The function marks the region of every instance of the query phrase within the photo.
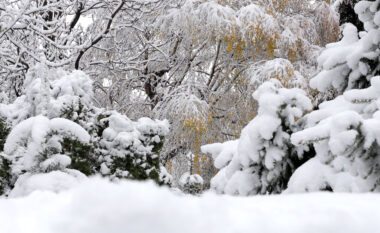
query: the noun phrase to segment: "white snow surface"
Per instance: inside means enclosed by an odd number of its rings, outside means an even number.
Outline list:
[[[26,197],[10,199],[0,199],[0,220],[1,232],[8,233],[102,233],[106,232],[111,233],[125,232],[138,233],[191,233],[198,232],[219,233],[230,232],[241,233],[245,232],[286,233],[325,233],[332,232],[337,233],[378,232],[380,228],[380,211],[380,194],[340,194],[322,193],[242,197],[223,196],[212,193],[207,193],[199,197],[187,195],[178,195],[165,188],[160,188],[152,183],[144,183],[125,181],[116,184],[99,178],[92,178],[69,190],[58,193],[46,191],[37,191]]]
[[[14,188],[9,195],[11,197],[19,197],[26,196],[36,191],[44,191],[59,192],[65,190],[67,190],[80,184],[84,180],[88,178],[85,175],[78,171],[73,169],[66,169],[63,171],[52,171],[48,173],[42,173],[36,174],[26,173],[20,176],[17,181]]]

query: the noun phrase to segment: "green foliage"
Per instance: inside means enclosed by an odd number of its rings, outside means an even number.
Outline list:
[[[99,114],[96,118],[95,127],[96,136],[99,136],[99,141],[95,143],[96,151],[100,162],[109,169],[109,172],[102,174],[114,178],[122,179],[123,178],[137,180],[143,180],[150,179],[155,181],[159,184],[164,184],[160,179],[160,162],[158,154],[163,146],[164,141],[164,137],[153,133],[143,134],[138,137],[138,139],[131,144],[115,143],[114,141],[107,138],[103,138],[103,132],[107,129],[114,130],[110,128],[110,118],[112,115],[111,111]],[[145,149],[152,148],[144,153],[143,153],[137,148],[142,147]],[[130,132],[125,132],[131,136],[136,137]],[[154,140],[157,135],[160,140]],[[102,169],[100,165],[98,169]]]
[[[6,120],[0,117],[0,151],[1,153],[4,149],[4,145],[7,137],[10,132],[10,129],[6,122]]]
[[[74,138],[69,137],[65,136],[59,140],[59,146],[53,144],[50,146],[49,140],[53,137],[58,136],[62,136],[55,132],[48,136],[46,141],[46,145],[48,145],[44,150],[39,156],[39,163],[41,163],[54,155],[60,154],[68,156],[71,160],[71,164],[67,168],[75,169],[81,172],[86,175],[91,175],[95,173],[95,169],[97,165],[96,160],[93,156],[93,148],[91,144],[83,143]],[[42,172],[49,172],[53,170],[58,170],[66,167],[62,167],[59,163],[55,165]]]
[[[93,152],[93,148],[92,146],[88,144],[84,144],[77,140],[68,138],[64,138],[62,144],[62,149],[64,154],[68,155],[71,159],[71,164],[69,168],[75,169],[81,172],[86,175],[90,175],[95,173],[95,169],[97,166],[96,159],[92,157]]]
[[[112,163],[110,167],[111,173],[115,175],[118,178],[126,178],[130,179],[139,180],[152,179],[159,183],[159,171],[158,173],[159,165],[159,161],[158,157],[153,159],[151,156],[146,156],[146,160],[140,159],[135,158],[139,156],[130,156],[128,155],[123,158],[117,157],[114,158]]]
[[[4,194],[8,188],[9,189],[12,186],[11,183],[10,167],[10,162],[6,159],[4,157],[0,156],[0,196]]]

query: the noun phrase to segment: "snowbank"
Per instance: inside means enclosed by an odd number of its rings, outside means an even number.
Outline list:
[[[245,232],[285,233],[290,232],[294,233],[355,232],[377,232],[380,228],[380,195],[370,194],[337,194],[321,193],[273,196],[237,197],[219,195],[208,193],[200,197],[175,195],[166,188],[158,188],[152,183],[140,183],[127,181],[116,184],[97,178],[92,178],[67,192],[56,193],[44,191],[35,192],[26,197],[11,199],[0,199],[0,232],[7,233],[69,233],[73,232],[90,233],[118,232],[139,233],[187,233],[202,232],[215,233],[232,232],[236,233]]]

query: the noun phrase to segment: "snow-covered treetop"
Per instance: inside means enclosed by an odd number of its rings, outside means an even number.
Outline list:
[[[41,114],[49,118],[60,117],[63,113],[63,111],[73,105],[80,105],[78,104],[89,106],[92,102],[93,95],[91,79],[84,73],[80,71],[75,71],[69,73],[61,69],[49,69],[46,65],[38,64],[35,67],[31,68],[26,77],[24,85],[24,93],[11,104],[0,104],[0,115],[6,116],[8,120],[12,121],[12,124],[16,124],[32,116],[36,116]]]

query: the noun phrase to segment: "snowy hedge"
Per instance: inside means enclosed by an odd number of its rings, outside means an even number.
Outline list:
[[[169,132],[168,122],[143,118],[135,122],[120,113],[95,107],[93,103],[92,81],[87,75],[79,71],[69,73],[62,70],[50,69],[40,64],[30,70],[25,81],[24,88],[25,92],[11,104],[0,104],[0,192],[8,194],[14,188],[20,188],[23,184],[27,185],[43,173],[61,172],[59,176],[64,180],[79,179],[89,175],[101,174],[113,180],[123,178],[142,180],[147,179],[152,179],[161,184],[171,183],[171,177],[160,164],[159,157],[159,152],[163,144],[164,138]],[[53,191],[60,185],[58,181],[56,187],[52,187]]]

